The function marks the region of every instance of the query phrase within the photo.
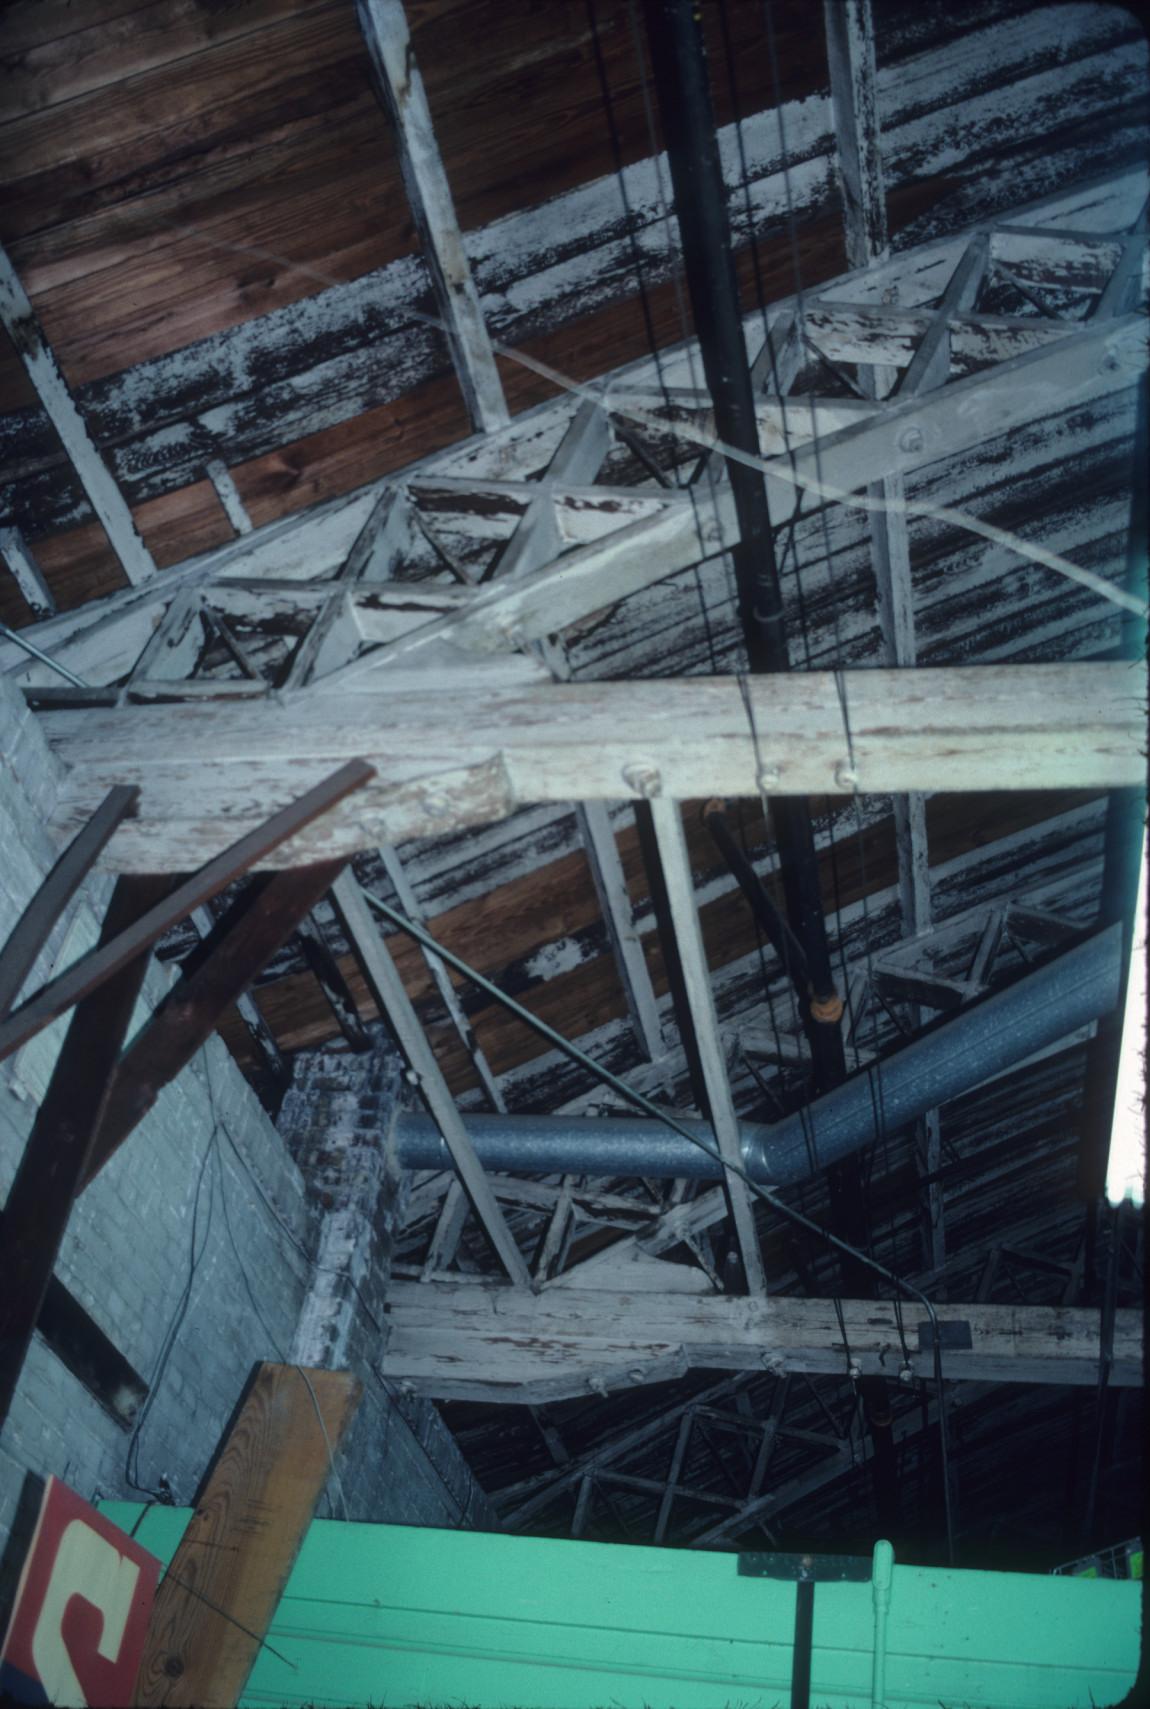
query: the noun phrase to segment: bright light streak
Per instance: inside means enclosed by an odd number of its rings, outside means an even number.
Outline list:
[[[1126,997],[1106,1189],[1107,1199],[1114,1205],[1127,1198],[1140,1207],[1143,1201],[1146,1127],[1147,969],[1147,878],[1146,837],[1144,828],[1134,935]]]

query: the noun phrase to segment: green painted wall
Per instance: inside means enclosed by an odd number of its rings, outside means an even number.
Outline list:
[[[446,1705],[496,1709],[770,1709],[789,1703],[795,1586],[737,1574],[738,1556],[318,1520],[312,1524],[268,1638],[296,1667],[263,1650],[243,1699],[244,1704]],[[886,1709],[1098,1709],[1121,1700],[1137,1673],[1140,1586],[1130,1582],[895,1567],[888,1630]],[[869,1703],[875,1615],[870,1584],[831,1584],[816,1588],[812,1690],[813,1709],[864,1709]],[[172,1558],[189,1511],[153,1507],[138,1526],[137,1539],[165,1562]],[[102,1511],[128,1531],[141,1517],[136,1505],[103,1502]]]

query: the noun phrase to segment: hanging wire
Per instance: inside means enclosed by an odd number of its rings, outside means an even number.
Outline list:
[[[367,890],[365,899],[392,925],[441,958],[479,988],[517,1016],[533,1030],[639,1110],[671,1129],[711,1159],[719,1168],[741,1180],[753,1194],[788,1220],[919,1301],[931,1321],[934,1373],[940,1397],[940,1440],[944,1469],[949,1465],[943,1408],[941,1404],[943,1377],[939,1325],[935,1308],[924,1291],[784,1202],[776,1193],[754,1180],[743,1166],[726,1160],[718,1148],[688,1129],[671,1114],[609,1070],[434,938],[428,931]],[[950,1515],[949,1481],[946,1475],[948,1548],[953,1561],[953,1537]]]
[[[600,93],[616,180],[620,195],[647,342],[655,367],[658,385],[669,414],[671,407],[671,400],[665,377],[661,352],[657,338],[638,240],[635,217],[626,180],[621,139],[616,118],[601,41],[597,13],[597,0],[585,0]]]
[[[247,1175],[267,1215],[298,1254],[311,1272],[336,1275],[349,1284],[362,1310],[382,1342],[385,1333],[385,1325],[371,1305],[355,1277],[346,1268],[321,1263],[310,1253],[270,1198],[264,1186],[227,1126],[223,1123],[222,1130],[237,1160]],[[394,1384],[373,1363],[371,1372],[394,1405],[388,1415],[387,1429],[390,1433],[390,1419],[397,1413],[417,1446],[424,1451],[417,1432],[403,1410],[403,1397]],[[432,1457],[426,1457],[452,1503],[464,1519],[470,1511],[473,1491],[470,1485],[463,1504]]]
[[[741,450],[701,428],[655,416],[633,403],[604,399],[599,388],[578,381],[524,351],[490,337],[492,351],[546,379],[562,391],[589,401],[608,413],[676,437],[833,502],[871,512],[930,517],[976,535],[1079,583],[1113,604],[1144,618],[1150,617],[1150,603],[1131,594],[1098,575],[1001,528],[950,508],[906,499],[883,498],[843,489],[804,473],[791,472],[779,463]],[[330,287],[343,287],[349,282],[261,246],[224,240],[188,222],[166,221],[173,231],[200,239],[208,248],[258,257]],[[404,317],[446,334],[447,328],[439,318],[405,304]]]
[[[197,1248],[201,1199],[211,1153],[210,1137],[201,1160],[193,1196],[187,1276],[161,1343],[161,1348],[150,1378],[148,1393],[135,1420],[125,1456],[124,1481],[132,1489],[148,1495],[154,1502],[172,1506],[172,1492],[163,1488],[154,1489],[142,1481],[140,1471],[140,1440],[144,1426],[150,1414],[167,1368],[176,1339],[188,1313],[196,1278],[209,1241],[214,1207],[214,1173],[208,1176],[208,1201],[202,1244]]]
[[[669,259],[672,284],[691,389],[697,392],[705,391],[697,369],[695,342],[692,338],[680,268],[676,259],[676,246],[670,206],[663,178],[663,155],[659,145],[651,94],[646,52],[637,14],[636,0],[627,0],[633,50],[638,68],[649,150],[654,169],[657,202]],[[718,674],[718,660],[702,568],[706,555],[699,513],[695,478],[682,479],[676,465],[675,476],[677,485],[686,492],[691,504],[696,536],[700,546],[700,559],[693,564],[693,576],[711,673]],[[699,466],[707,477],[713,516],[718,517],[717,480],[708,455]]]

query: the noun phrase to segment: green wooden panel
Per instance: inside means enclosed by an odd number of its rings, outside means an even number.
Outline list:
[[[315,1520],[309,1531],[268,1638],[293,1666],[264,1649],[251,1676],[244,1704],[470,1705],[490,1709],[770,1709],[789,1700],[795,1585],[738,1575],[737,1556]],[[1083,1709],[1120,1700],[1135,1677],[1139,1642],[1139,1587],[1129,1582],[895,1567],[888,1630],[886,1709]],[[868,1709],[875,1617],[870,1584],[827,1584],[816,1588],[811,1702],[819,1709]],[[187,1522],[187,1511],[106,1504],[102,1510],[167,1562]]]

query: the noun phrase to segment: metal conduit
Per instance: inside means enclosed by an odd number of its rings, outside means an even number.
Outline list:
[[[1119,997],[1122,927],[1115,925],[937,1026],[875,1067],[863,1070],[801,1112],[774,1124],[742,1123],[742,1160],[750,1177],[768,1187],[799,1182],[812,1174],[808,1136],[812,1136],[818,1167],[824,1168],[872,1143],[881,1128],[888,1132],[951,1100],[1114,1009]],[[671,1129],[650,1119],[498,1115],[466,1115],[467,1128],[483,1168],[521,1175],[567,1173],[606,1177],[721,1179],[717,1162]],[[420,1170],[451,1170],[452,1159],[431,1117],[403,1112],[395,1125],[399,1165]],[[675,1117],[713,1148],[711,1126]]]

